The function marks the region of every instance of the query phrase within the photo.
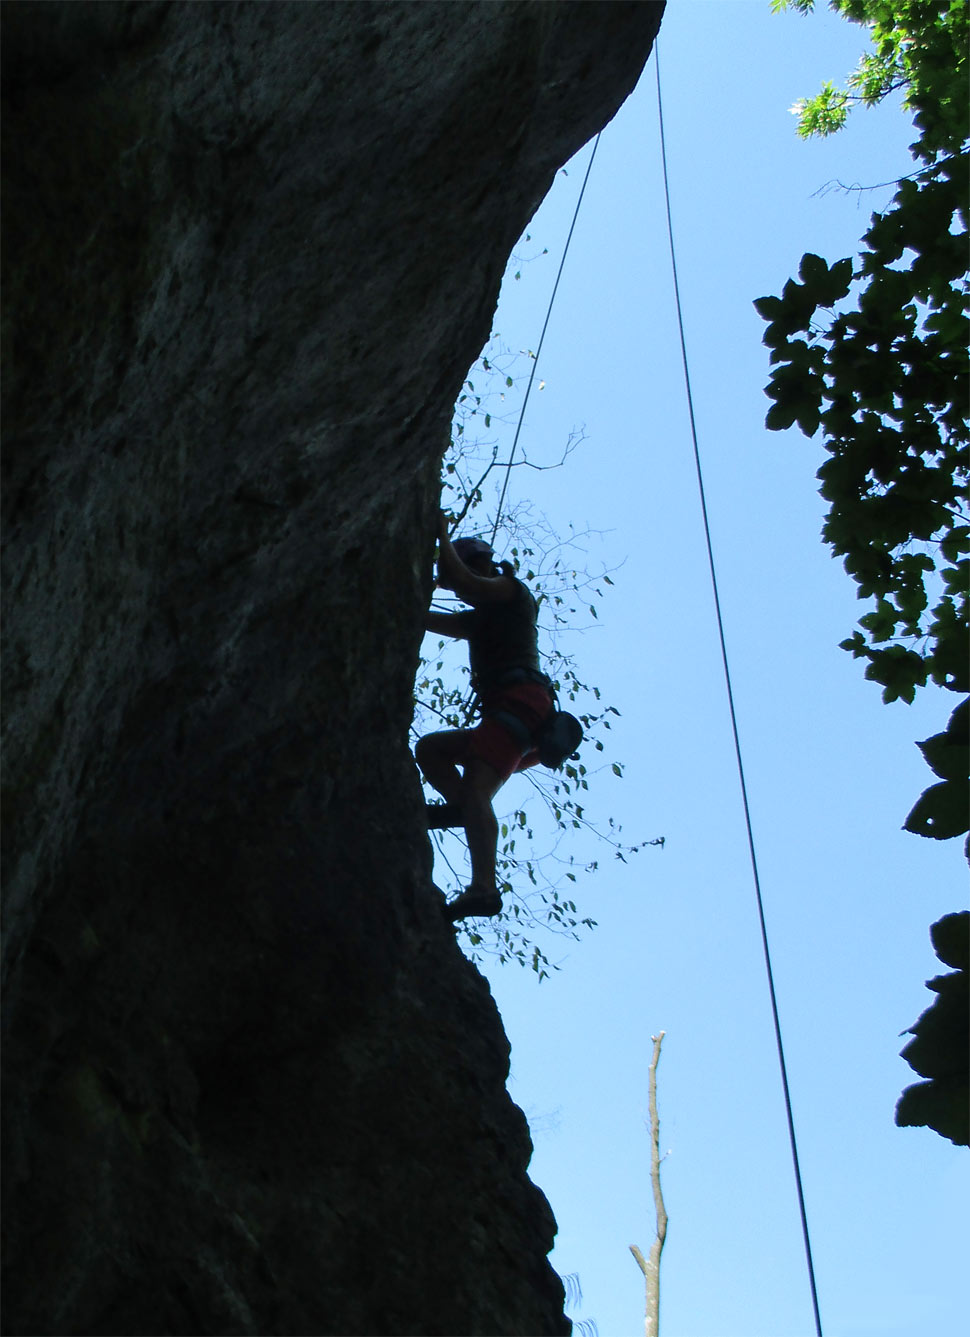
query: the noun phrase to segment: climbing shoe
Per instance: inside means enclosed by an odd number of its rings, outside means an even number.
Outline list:
[[[489,917],[497,915],[501,912],[502,902],[500,893],[496,891],[488,891],[471,885],[453,901],[444,907],[446,917],[452,922],[469,917]]]
[[[427,825],[428,829],[443,829],[455,827],[460,827],[464,825],[460,805],[452,803],[428,803],[426,807]]]

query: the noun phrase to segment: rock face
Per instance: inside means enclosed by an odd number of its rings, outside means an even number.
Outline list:
[[[461,955],[440,913],[408,736],[413,677],[430,585],[438,469],[458,385],[486,338],[506,255],[563,161],[610,117],[636,81],[662,14],[661,3],[368,3],[6,3],[3,7],[5,224],[5,780],[6,1332],[18,1334],[565,1334],[561,1285],[545,1259],[556,1227],[543,1195],[527,1180],[528,1126],[504,1091],[509,1049],[486,984]]]

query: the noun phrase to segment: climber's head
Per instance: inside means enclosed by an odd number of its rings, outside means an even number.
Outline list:
[[[478,575],[489,576],[495,574],[493,548],[481,538],[459,538],[453,541],[454,550],[463,563],[473,572]]]

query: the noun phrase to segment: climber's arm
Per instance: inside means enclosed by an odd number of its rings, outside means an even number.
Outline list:
[[[444,613],[431,610],[426,614],[425,625],[426,631],[454,638],[468,638],[468,621],[466,613]]]
[[[493,576],[479,575],[472,571],[456,553],[449,537],[446,518],[442,513],[440,517],[438,572],[438,585],[456,593],[462,600],[476,607],[484,604],[509,602],[515,595],[515,581],[505,573]]]
[[[463,601],[475,607],[485,604],[509,602],[514,597],[515,587],[513,580],[505,574],[492,577],[479,575],[471,571],[456,558],[461,570],[453,571],[443,569],[444,581],[439,576],[439,584],[453,591]]]

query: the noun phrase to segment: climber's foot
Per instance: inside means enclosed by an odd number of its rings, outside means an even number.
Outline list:
[[[464,822],[460,806],[455,803],[427,803],[426,807],[427,825],[428,829],[444,829],[463,826]]]
[[[446,917],[452,922],[469,917],[490,917],[500,914],[502,906],[501,894],[497,891],[471,885],[453,901],[444,907]]]

